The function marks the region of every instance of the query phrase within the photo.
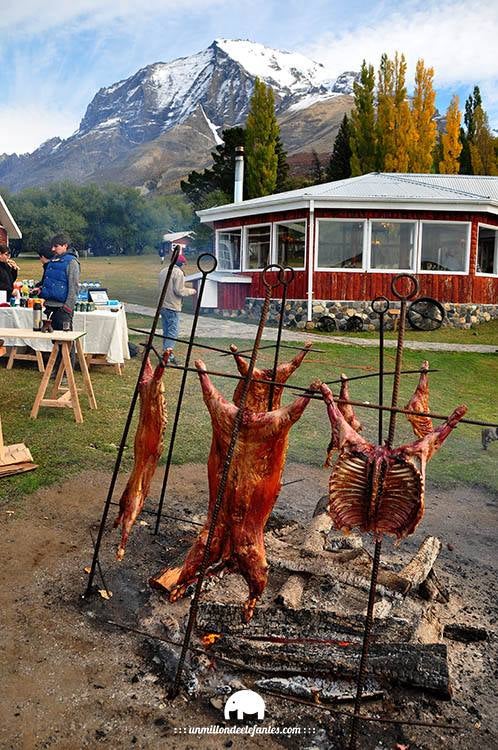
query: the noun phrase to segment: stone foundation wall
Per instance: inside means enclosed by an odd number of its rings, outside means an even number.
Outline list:
[[[284,323],[285,327],[310,330],[314,329],[347,330],[354,329],[359,317],[363,331],[373,331],[379,328],[379,317],[373,311],[369,302],[363,301],[313,301],[313,322],[307,323],[307,304],[305,300],[288,300],[286,304]],[[443,303],[446,317],[443,325],[447,325],[458,328],[467,328],[494,319],[498,319],[498,305],[490,305]],[[227,318],[235,318],[256,323],[260,317],[263,300],[259,298],[247,298],[243,309],[215,311],[216,316]],[[269,324],[277,324],[279,319],[281,304],[279,300],[271,301],[268,320]],[[393,329],[395,317],[388,314],[385,317],[387,330]],[[391,309],[399,309],[400,303],[392,302]]]

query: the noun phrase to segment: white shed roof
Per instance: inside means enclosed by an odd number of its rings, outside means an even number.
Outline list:
[[[176,242],[185,237],[192,238],[196,234],[192,231],[185,231],[181,232],[167,233],[163,235],[162,240],[165,242]]]
[[[314,186],[203,210],[198,212],[201,222],[209,222],[239,216],[307,207],[313,200],[315,207],[356,208],[391,208],[449,210],[479,210],[498,214],[498,177],[487,176],[389,173],[371,173],[361,176]]]
[[[0,224],[6,229],[8,237],[11,239],[22,239],[22,234],[18,226],[12,216],[5,202],[0,195]]]

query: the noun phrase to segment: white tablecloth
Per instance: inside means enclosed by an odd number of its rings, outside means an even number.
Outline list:
[[[88,313],[74,312],[73,327],[75,331],[86,331],[86,335],[82,340],[84,352],[94,354],[105,354],[108,363],[121,364],[129,358],[127,321],[124,306],[117,312],[95,310]],[[16,307],[0,307],[0,327],[7,328],[31,328],[33,320],[33,309]],[[52,347],[50,341],[44,341],[29,339],[10,338],[6,340],[6,346],[27,346],[40,351],[50,351]]]

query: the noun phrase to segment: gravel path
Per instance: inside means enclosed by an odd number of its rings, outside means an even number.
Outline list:
[[[231,319],[222,319],[200,316],[197,327],[197,337],[202,338],[213,338],[254,339],[258,327],[254,324],[238,322]],[[405,341],[405,349],[427,351],[431,350],[440,351],[470,352],[479,353],[498,353],[498,345],[463,344],[421,341]],[[378,339],[323,335],[302,331],[296,332],[284,328],[282,338],[287,341],[301,341],[306,338],[311,340],[344,345],[353,344],[359,346],[378,347]],[[193,317],[191,314],[182,313],[180,317],[180,337],[185,338],[190,335]],[[126,303],[126,312],[153,317],[156,309],[148,307]],[[277,328],[267,327],[265,333],[265,340],[275,340],[277,335]],[[398,343],[394,340],[385,339],[385,348],[395,348]]]

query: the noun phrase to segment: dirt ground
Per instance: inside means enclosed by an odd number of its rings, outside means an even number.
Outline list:
[[[222,723],[222,714],[206,701],[179,697],[171,703],[166,696],[166,684],[154,658],[154,644],[143,636],[120,629],[107,621],[140,627],[140,614],[157,595],[148,588],[147,579],[188,547],[198,527],[164,517],[160,536],[152,536],[153,516],[142,514],[147,525],[136,525],[123,563],[113,561],[118,535],[109,528],[103,539],[101,559],[106,585],[113,595],[109,601],[97,595],[83,598],[92,551],[91,533],[95,537],[110,479],[109,475],[89,472],[27,498],[25,507],[4,507],[0,512],[0,554],[4,571],[0,587],[1,657],[0,747],[16,749],[143,748],[301,748],[305,750],[346,747],[347,720],[330,713],[267,700],[267,714],[286,718],[286,724],[308,727],[308,735],[280,741],[274,737],[182,736],[181,728]],[[447,640],[453,691],[452,701],[443,701],[421,692],[399,690],[381,705],[364,707],[370,713],[388,712],[391,717],[452,723],[458,730],[363,723],[358,747],[362,750],[456,748],[463,750],[498,748],[496,662],[498,609],[497,596],[496,518],[498,498],[479,490],[458,487],[448,492],[429,487],[426,514],[416,534],[397,548],[386,542],[383,555],[392,562],[405,561],[428,533],[440,536],[444,546],[437,563],[438,576],[450,587],[451,599],[440,613],[445,621],[476,625],[488,629],[489,640],[467,644]],[[308,519],[327,485],[328,471],[293,464],[287,467],[284,480],[302,480],[283,488],[272,522]],[[206,506],[205,466],[173,467],[165,505],[167,514],[198,521]],[[160,477],[152,489],[158,495]]]

